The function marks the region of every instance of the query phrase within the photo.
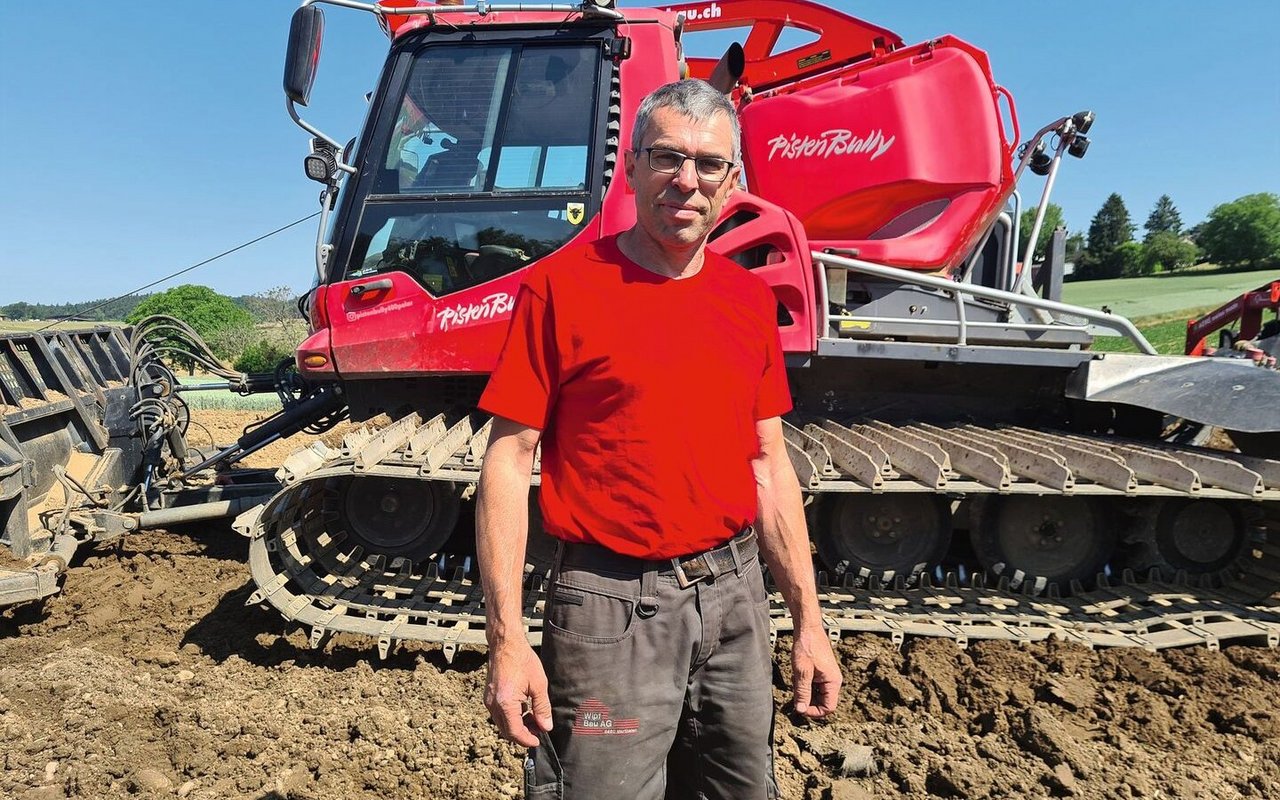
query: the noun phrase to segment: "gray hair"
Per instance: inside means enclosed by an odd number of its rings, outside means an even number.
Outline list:
[[[669,108],[699,123],[705,123],[718,114],[725,114],[731,123],[733,148],[732,161],[739,162],[741,154],[741,128],[735,108],[725,95],[706,82],[698,79],[685,79],[661,86],[643,99],[637,112],[632,132],[632,148],[637,151],[643,141],[653,113],[662,108]]]

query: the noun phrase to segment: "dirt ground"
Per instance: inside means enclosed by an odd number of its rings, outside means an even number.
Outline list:
[[[481,705],[485,656],[464,650],[450,666],[431,647],[407,645],[382,662],[370,642],[339,636],[320,652],[307,649],[306,636],[272,611],[243,605],[253,589],[244,560],[248,544],[224,525],[182,531],[142,533],[90,554],[68,572],[64,592],[44,602],[0,611],[0,797],[26,799],[137,797],[250,798],[257,800],[364,798],[502,798],[519,796],[520,751],[498,740]],[[847,684],[837,717],[824,724],[807,724],[778,713],[776,737],[778,772],[783,798],[847,800],[900,797],[1013,798],[1280,798],[1280,651],[1246,647],[1146,652],[1127,650],[1094,651],[1055,642],[1032,646],[977,642],[964,651],[947,640],[910,640],[899,651],[885,638],[862,636],[844,640],[838,650]],[[222,440],[244,423],[233,411],[202,420]],[[781,709],[788,675],[783,638],[775,671],[775,695]],[[277,462],[282,453],[267,453],[262,463]]]

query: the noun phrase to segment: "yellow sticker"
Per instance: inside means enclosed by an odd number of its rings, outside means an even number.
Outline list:
[[[839,323],[839,330],[870,330],[872,326],[872,322],[865,320],[841,320]]]
[[[585,213],[585,205],[581,203],[568,203],[566,209],[567,220],[572,224],[576,225],[580,224],[583,220]]]

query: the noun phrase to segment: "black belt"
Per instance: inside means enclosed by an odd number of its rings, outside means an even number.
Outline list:
[[[722,545],[699,553],[656,562],[659,572],[673,574],[682,589],[736,570],[740,564],[745,564],[756,558],[759,552],[757,538],[753,528],[749,526]],[[596,544],[564,542],[563,562],[615,572],[640,573],[655,562],[623,555]],[[736,560],[734,554],[735,547],[737,552]]]

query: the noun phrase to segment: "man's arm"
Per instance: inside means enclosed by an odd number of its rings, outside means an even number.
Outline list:
[[[535,729],[550,731],[552,720],[545,672],[527,640],[522,620],[522,585],[528,526],[528,500],[534,456],[541,431],[495,416],[481,472],[477,498],[476,527],[477,554],[486,606],[486,634],[489,650],[489,666],[485,702],[502,737],[527,747],[538,746]],[[524,718],[526,703],[532,708],[532,721]]]
[[[793,678],[796,712],[819,719],[835,710],[842,677],[829,640],[822,625],[814,578],[812,560],[799,483],[786,450],[780,417],[773,417],[756,422],[761,453],[752,463],[757,486],[759,538],[762,555],[785,600],[794,622]]]

